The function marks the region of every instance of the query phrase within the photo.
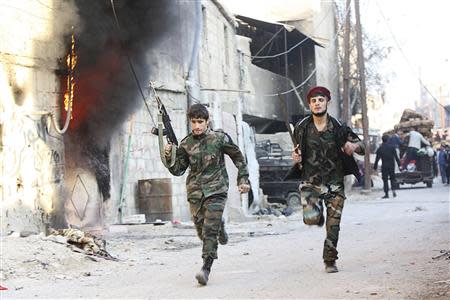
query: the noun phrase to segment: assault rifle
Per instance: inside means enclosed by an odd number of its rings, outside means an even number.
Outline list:
[[[172,126],[171,123],[170,117],[165,107],[156,91],[155,87],[154,82],[150,82],[150,86],[155,96],[155,100],[156,100],[159,112],[158,118],[160,114],[161,117],[161,121],[164,127],[162,131],[162,135],[166,137],[168,142],[177,146],[178,146],[178,141]],[[159,128],[153,127],[151,132],[156,135],[159,135]],[[158,121],[159,123],[159,118]]]
[[[157,135],[159,138],[159,144],[160,156],[162,161],[164,165],[168,168],[173,166],[175,162],[176,151],[176,147],[172,147],[171,157],[170,164],[167,162],[165,154],[164,147],[163,136],[166,136],[167,142],[176,146],[178,146],[178,141],[172,126],[171,123],[170,117],[165,107],[156,91],[154,82],[150,81],[150,87],[155,95],[155,99],[157,103],[159,113],[158,114],[158,127],[153,127],[150,133]]]

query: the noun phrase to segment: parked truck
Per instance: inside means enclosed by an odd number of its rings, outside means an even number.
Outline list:
[[[400,148],[400,156],[402,164],[402,170],[396,173],[396,186],[397,190],[402,184],[410,184],[425,183],[427,187],[432,187],[434,176],[435,178],[435,173],[433,161],[434,157],[433,158],[434,153],[432,149],[424,147],[418,152],[418,159],[415,161],[411,161],[407,166],[405,163],[408,138],[405,138],[409,132],[415,128],[424,136],[424,138],[430,141],[432,137],[432,129],[434,125],[433,121],[426,118],[422,115],[410,109],[406,109],[403,113],[400,121],[396,126],[395,124],[394,130],[386,133],[389,134],[398,133],[403,139],[404,143]]]
[[[259,165],[260,177],[260,187],[268,198],[268,201],[272,203],[281,203],[285,204],[289,207],[296,208],[300,207],[300,193],[298,189],[299,182],[295,180],[289,181],[284,181],[283,179],[294,163],[290,156],[290,152],[284,151],[278,143],[273,143],[269,140],[264,140],[256,143],[256,153]]]

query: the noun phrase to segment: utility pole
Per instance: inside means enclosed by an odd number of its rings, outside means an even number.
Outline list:
[[[364,164],[365,174],[364,179],[365,177],[364,188],[369,191],[371,187],[371,173],[370,160],[369,137],[369,125],[367,113],[366,93],[365,76],[365,71],[363,50],[362,43],[362,34],[360,16],[359,4],[359,0],[355,0],[354,5],[355,3],[356,32],[357,52],[357,56],[358,68],[360,80],[360,91],[362,110],[363,134],[364,142],[366,147]]]
[[[350,112],[349,86],[350,66],[350,21],[351,11],[350,13],[351,0],[346,0],[346,9],[344,33],[344,50],[343,73],[343,109],[342,118],[345,123],[350,124],[351,115]]]

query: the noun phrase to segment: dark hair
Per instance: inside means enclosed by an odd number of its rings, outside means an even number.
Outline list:
[[[191,106],[190,107],[187,114],[187,115],[189,119],[201,119],[208,120],[209,118],[209,113],[207,109],[204,105],[200,104],[195,104]]]
[[[389,137],[388,135],[383,135],[382,138],[382,140],[384,143],[388,141]]]

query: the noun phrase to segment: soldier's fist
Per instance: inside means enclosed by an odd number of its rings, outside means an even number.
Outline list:
[[[350,156],[351,155],[359,148],[359,145],[355,143],[347,142],[346,142],[342,148],[343,152]]]
[[[238,187],[239,192],[242,193],[246,193],[250,191],[250,185],[248,184],[240,184]]]
[[[172,144],[170,143],[169,143],[165,145],[164,150],[166,156],[170,156],[172,148]]]

